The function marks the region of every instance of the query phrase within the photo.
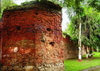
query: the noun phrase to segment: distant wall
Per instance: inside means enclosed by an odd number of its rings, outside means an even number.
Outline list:
[[[78,56],[78,48],[77,43],[69,39],[71,38],[68,36],[65,37],[67,38],[63,38],[64,42],[65,52],[64,50],[64,55],[65,59],[71,59],[79,57]]]

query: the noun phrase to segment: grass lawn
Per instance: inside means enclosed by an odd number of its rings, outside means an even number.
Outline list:
[[[90,67],[96,66],[100,65],[100,52],[94,52],[95,55],[92,57],[94,58],[84,59],[80,62],[79,63],[78,59],[65,60],[64,63],[65,67],[65,71],[78,71],[89,68]]]

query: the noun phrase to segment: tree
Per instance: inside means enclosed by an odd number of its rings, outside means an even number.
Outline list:
[[[0,9],[1,7],[0,11],[1,9],[0,14],[0,19],[2,15],[4,9],[8,8],[8,7],[16,5],[13,1],[14,0],[1,0],[0,3],[1,1],[0,5],[1,3],[0,7],[1,5]]]
[[[81,47],[80,49],[81,45],[81,41],[82,43],[83,44],[90,47],[94,47],[94,43],[95,45],[97,41],[97,39],[100,39],[96,37],[98,36],[94,34],[96,34],[96,32],[95,31],[99,29],[95,26],[97,26],[100,25],[100,14],[96,8],[90,6],[90,2],[88,0],[87,2],[84,0],[85,1],[81,1],[81,4],[79,1],[78,5],[75,5],[75,3],[71,3],[71,7],[73,7],[76,14],[76,16],[74,16],[71,20],[71,24],[73,25],[69,26],[69,31],[68,29],[67,30],[68,31],[67,33],[73,38],[76,39],[80,40],[79,41],[79,47],[80,45],[79,50],[80,50],[79,54],[81,54]],[[70,31],[71,30],[70,29],[74,29],[73,30]],[[73,31],[73,33],[72,35],[72,31]],[[97,32],[100,33],[100,31]],[[69,33],[69,32],[71,32],[71,34]],[[78,58],[81,59],[81,57]],[[79,34],[79,39],[78,37]],[[68,4],[70,4],[69,2]],[[81,26],[82,24],[82,28]],[[79,27],[81,28],[78,28]]]
[[[81,5],[81,1],[83,0],[78,1],[80,0],[74,0],[70,1],[66,3],[68,7],[69,6],[72,7],[77,15],[77,19],[78,17],[77,22],[79,26],[79,30],[78,28],[79,32],[78,30],[79,34],[78,41],[79,48],[78,46],[79,49],[79,53],[78,58],[80,61],[82,59],[81,48],[81,27],[82,21],[81,23],[81,18],[83,11],[83,10],[80,5]]]

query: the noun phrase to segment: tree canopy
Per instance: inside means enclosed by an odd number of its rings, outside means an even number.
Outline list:
[[[3,10],[7,8],[8,7],[10,7],[16,5],[13,1],[14,0],[1,0],[0,3],[1,4],[0,7],[1,5],[0,9],[1,7],[0,12],[0,19],[2,16]]]
[[[75,12],[76,12],[76,14],[73,18],[72,16],[71,22],[72,23],[70,23],[68,28],[65,32],[70,35],[72,39],[78,39],[78,35],[79,29],[78,30],[79,24],[79,18],[82,24],[82,37],[81,35],[82,40],[82,44],[83,44],[87,46],[94,47],[98,47],[96,46],[100,47],[100,42],[97,41],[100,41],[100,28],[99,30],[100,26],[100,10],[97,8],[100,6],[100,2],[97,0],[90,0],[92,1],[88,0],[87,1],[85,0],[83,1],[81,1],[79,5],[78,3],[79,7],[76,5],[74,6],[73,8]],[[74,8],[75,6],[76,6],[76,8]],[[94,5],[95,4],[97,5]]]

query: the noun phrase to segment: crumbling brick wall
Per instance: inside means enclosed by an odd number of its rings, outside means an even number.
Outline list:
[[[2,20],[0,20],[0,62],[1,64],[2,54],[2,38],[1,40],[2,36],[1,38],[2,32]]]
[[[53,11],[48,11],[45,9],[41,9],[36,6],[32,8],[26,9],[13,10],[5,11],[3,17],[3,42],[2,46],[3,50],[2,56],[2,63],[3,65],[2,70],[7,70],[9,71],[14,70],[18,71],[20,70],[24,71],[23,69],[26,69],[28,65],[29,66],[33,66],[34,71],[64,71],[64,63],[63,65],[64,56],[63,54],[64,52],[62,36],[61,27],[61,12]],[[25,67],[22,69],[21,67]]]
[[[63,38],[64,42],[64,46],[65,50],[64,51],[64,55],[65,59],[71,59],[79,57],[78,56],[78,47],[77,42],[71,40],[69,36],[66,36],[66,38]]]

